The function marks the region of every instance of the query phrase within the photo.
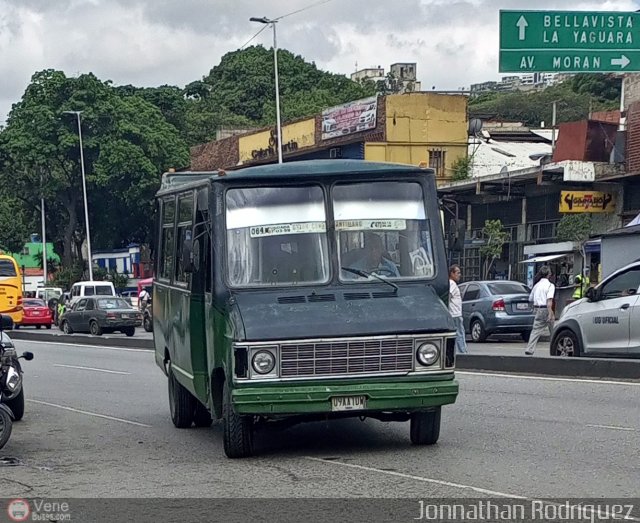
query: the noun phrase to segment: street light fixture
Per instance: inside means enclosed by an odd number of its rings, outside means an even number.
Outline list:
[[[89,280],[93,281],[92,260],[92,256],[90,236],[88,205],[86,186],[86,179],[84,161],[82,136],[81,125],[81,120],[80,116],[82,111],[62,111],[66,114],[75,114],[77,118],[77,122],[79,138],[80,157],[83,189],[84,205],[85,220],[87,243],[88,264],[89,276]]]
[[[278,162],[279,164],[283,163],[282,152],[282,138],[281,123],[280,106],[279,87],[278,66],[277,53],[276,24],[278,20],[273,20],[266,17],[251,17],[249,21],[272,26],[273,32],[274,63],[275,85],[276,108],[277,130],[278,152]]]

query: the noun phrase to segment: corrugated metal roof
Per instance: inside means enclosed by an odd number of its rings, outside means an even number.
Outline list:
[[[532,160],[529,155],[552,154],[552,148],[550,144],[544,143],[518,142],[498,142],[491,140],[487,141],[475,139],[470,143],[468,151],[470,156],[473,156],[472,169],[472,177],[477,178],[500,173],[505,167],[510,171],[525,169],[541,165],[539,159]]]

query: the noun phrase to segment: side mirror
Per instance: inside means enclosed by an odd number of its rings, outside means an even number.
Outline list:
[[[34,356],[34,354],[33,353],[29,351],[24,351],[21,357],[25,359],[26,361],[30,361],[33,360]]]
[[[9,330],[13,329],[14,325],[14,323],[10,315],[1,315],[0,318],[0,332],[4,330]]]
[[[585,297],[591,302],[597,301],[597,293],[595,289],[596,288],[591,287],[589,288],[588,288],[585,294]]]

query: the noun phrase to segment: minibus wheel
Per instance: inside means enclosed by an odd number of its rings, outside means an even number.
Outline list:
[[[253,418],[250,416],[240,416],[234,411],[231,399],[231,393],[226,380],[223,386],[223,400],[224,452],[227,457],[233,459],[237,458],[248,457],[253,454],[253,443],[254,429]]]
[[[438,406],[435,410],[427,412],[415,412],[411,414],[410,427],[410,438],[412,443],[416,445],[431,445],[436,443],[439,438],[441,419],[441,407]]]
[[[177,380],[171,368],[171,364],[169,362],[169,370],[168,383],[170,410],[172,421],[175,427],[180,428],[190,428],[194,421],[195,403],[195,399],[188,390],[181,385]]]

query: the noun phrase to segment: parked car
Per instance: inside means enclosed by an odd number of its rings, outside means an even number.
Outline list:
[[[597,356],[636,357],[640,356],[640,261],[636,261],[618,270],[606,278],[597,287],[586,290],[585,297],[567,305],[555,325],[550,346],[550,355],[555,356]]]
[[[532,305],[529,301],[530,289],[520,282],[504,280],[505,281],[479,281],[460,284],[465,330],[470,336],[473,342],[484,342],[490,335],[499,334],[516,333],[521,335],[524,340],[528,341],[532,328],[535,314]]]
[[[15,328],[26,326],[35,326],[38,330],[43,326],[50,330],[53,322],[53,318],[52,311],[44,300],[31,298],[29,299],[25,299],[23,305],[24,315],[21,323],[15,325]]]
[[[115,297],[89,297],[80,299],[66,312],[60,317],[60,327],[66,335],[76,332],[88,332],[94,335],[118,331],[130,336],[135,335],[135,327],[142,325],[142,314],[126,302],[123,298]]]

